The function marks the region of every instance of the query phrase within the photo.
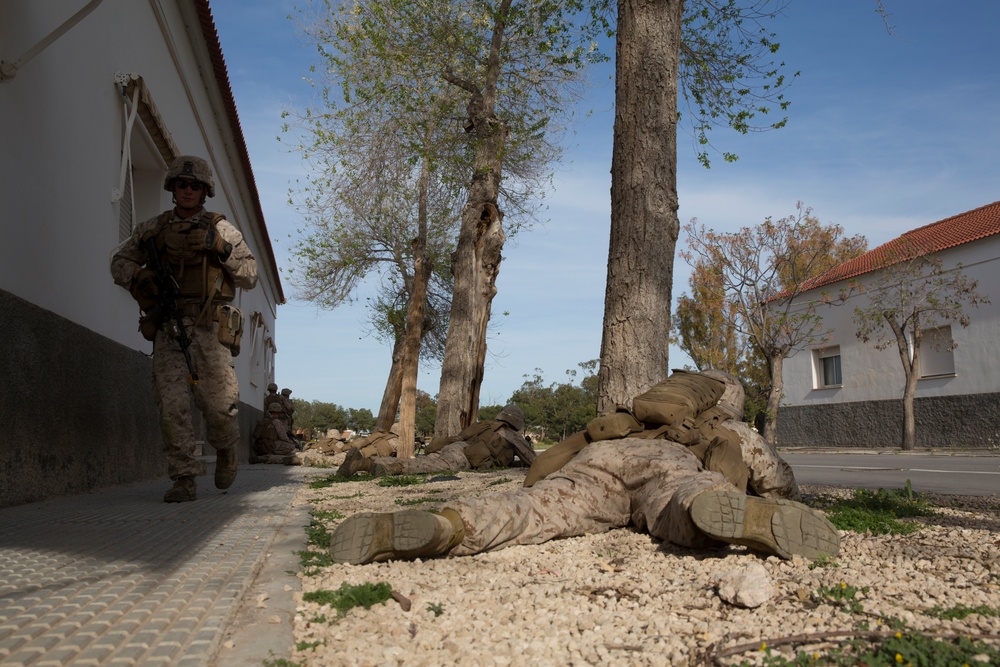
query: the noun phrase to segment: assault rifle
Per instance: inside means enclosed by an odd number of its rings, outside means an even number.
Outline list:
[[[195,369],[194,364],[188,349],[192,342],[187,334],[177,302],[179,295],[179,287],[168,264],[161,260],[155,241],[155,236],[151,236],[144,241],[148,259],[148,266],[153,270],[158,289],[158,302],[155,307],[159,312],[159,321],[164,322],[172,321],[177,332],[172,335],[177,341],[184,356],[189,372],[188,381],[191,386],[198,384],[200,379]]]

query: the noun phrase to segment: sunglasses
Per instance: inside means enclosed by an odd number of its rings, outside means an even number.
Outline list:
[[[198,192],[202,190],[204,186],[202,182],[196,181],[190,181],[177,179],[174,181],[175,187],[182,189],[190,189],[196,192]]]

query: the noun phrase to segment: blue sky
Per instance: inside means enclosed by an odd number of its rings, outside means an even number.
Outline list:
[[[823,223],[841,224],[848,235],[865,234],[872,248],[908,230],[1000,200],[1000,40],[996,40],[1000,3],[990,0],[960,0],[945,7],[939,0],[886,0],[892,35],[875,11],[876,0],[791,0],[782,16],[771,23],[782,46],[779,57],[800,74],[786,93],[792,104],[786,129],[747,136],[713,132],[716,145],[741,157],[734,165],[716,158],[710,171],[698,166],[689,136],[680,133],[678,163],[679,217],[682,225],[694,218],[715,230],[730,230],[793,214],[797,200],[810,207]],[[283,109],[302,109],[314,99],[306,77],[315,52],[288,18],[297,3],[280,0],[210,0],[288,302],[278,308],[276,382],[293,390],[293,397],[377,411],[390,364],[388,348],[370,335],[363,305],[324,311],[298,299],[286,271],[302,216],[287,204],[289,188],[306,174],[306,165],[280,141]],[[542,223],[507,243],[500,271],[481,404],[501,404],[538,368],[547,383],[566,381],[565,371],[599,356],[610,217],[610,175],[614,88],[605,70],[595,73],[580,112],[591,112],[567,138],[565,159],[559,164]],[[422,366],[418,387],[432,395],[438,394],[439,366]],[[675,264],[674,295],[687,291],[689,269],[680,258]],[[670,349],[671,366],[681,368],[688,360],[678,349]]]

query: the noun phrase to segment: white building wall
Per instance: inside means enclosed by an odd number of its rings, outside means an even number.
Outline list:
[[[118,185],[126,110],[113,77],[119,71],[142,76],[180,152],[204,156],[212,163],[216,178],[216,197],[207,201],[208,209],[222,213],[243,232],[262,267],[259,287],[237,298],[246,316],[258,311],[273,337],[278,281],[265,267],[264,239],[252,219],[251,204],[231,140],[219,126],[224,121],[211,70],[194,55],[206,47],[190,40],[186,25],[198,30],[192,2],[182,15],[175,0],[105,0],[19,70],[14,78],[0,84],[0,124],[3,128],[3,156],[0,160],[0,199],[3,212],[0,227],[0,288],[129,347],[148,353],[152,346],[137,333],[138,308],[127,292],[112,283],[108,267],[111,250],[118,244],[118,204],[111,201],[112,189]],[[11,63],[87,4],[83,0],[4,0],[0,5],[0,59]],[[249,326],[243,352],[235,361],[243,401],[259,404],[268,378],[251,366]],[[141,220],[171,207],[169,192],[148,192],[137,199],[137,214]],[[147,179],[158,182],[166,166],[149,146],[159,164],[150,164]],[[142,124],[137,118],[134,131],[142,142]]]
[[[249,451],[249,436],[273,372],[272,355],[264,353],[264,338],[272,338],[281,290],[253,187],[240,163],[245,149],[235,140],[197,13],[204,0],[0,0],[0,147],[0,375],[8,392],[0,392],[0,419],[6,426],[7,445],[0,450],[0,506],[161,476],[165,468],[149,377],[151,345],[137,332],[138,308],[127,292],[113,283],[109,269],[110,252],[119,244],[119,204],[112,200],[112,190],[119,185],[126,112],[116,72],[141,76],[179,152],[206,157],[215,172],[216,196],[207,202],[207,209],[223,213],[244,235],[258,261],[260,279],[255,289],[236,296],[246,327],[240,355],[233,360],[240,386],[243,462]],[[173,206],[161,183],[167,165],[136,118],[131,145],[134,149],[137,219],[149,218]],[[77,12],[93,9],[26,63],[13,67],[25,54]]]

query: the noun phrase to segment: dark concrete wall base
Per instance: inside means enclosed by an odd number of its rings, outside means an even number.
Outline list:
[[[814,446],[831,447],[882,448],[901,447],[903,407],[900,399],[895,400],[787,407],[781,407],[778,417],[778,445],[784,447]],[[917,448],[996,450],[1000,447],[1000,393],[919,398],[914,401]]]
[[[4,425],[0,453],[0,507],[92,491],[99,488],[167,477],[158,418],[151,391],[151,358],[132,350],[0,289],[0,380],[0,424]],[[248,461],[250,433],[263,412],[240,402],[241,462]]]

